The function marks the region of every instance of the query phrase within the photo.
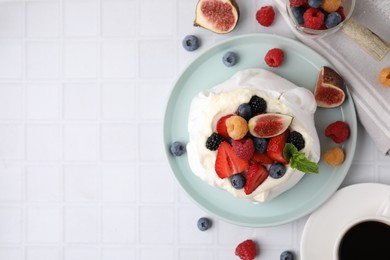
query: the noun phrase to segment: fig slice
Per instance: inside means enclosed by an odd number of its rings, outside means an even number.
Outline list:
[[[264,113],[266,114],[261,114],[251,118],[248,123],[248,127],[250,132],[254,137],[263,138],[268,138],[279,135],[285,131],[290,125],[294,117],[287,115],[283,114],[271,113]]]
[[[194,22],[194,26],[202,27],[213,32],[220,34],[228,33],[234,29],[238,21],[239,17],[239,9],[237,3],[233,0],[199,0],[196,7],[196,16]]]
[[[321,69],[318,75],[316,86],[314,93],[315,98],[318,107],[331,108],[338,107],[344,102],[345,98],[346,85],[344,79],[335,71],[329,67],[325,66],[321,68]]]

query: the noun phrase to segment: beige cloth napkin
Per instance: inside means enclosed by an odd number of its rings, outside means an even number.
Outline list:
[[[383,87],[378,80],[378,75],[381,69],[385,67],[390,67],[390,52],[382,60],[378,61],[372,57],[349,38],[341,31],[335,33],[321,38],[315,38],[305,37],[290,26],[298,39],[325,57],[331,63],[347,82],[350,91],[353,98],[360,122],[369,134],[379,150],[384,154],[390,155],[390,88]],[[352,18],[365,26],[382,38],[385,43],[390,43],[390,1],[370,0],[372,1],[361,1],[357,0]],[[286,0],[275,0],[276,6],[286,21],[288,21],[286,10]]]

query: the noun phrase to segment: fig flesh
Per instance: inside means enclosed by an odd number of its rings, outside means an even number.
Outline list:
[[[346,85],[344,79],[335,71],[329,67],[325,66],[321,68],[321,69],[318,75],[316,86],[314,93],[315,98],[318,107],[331,108],[338,107],[344,102],[345,98]]]
[[[232,31],[235,27],[238,21],[239,17],[239,9],[237,3],[233,0],[199,0],[196,7],[196,15],[194,23],[194,26],[198,26],[219,34],[223,34]]]
[[[248,127],[251,134],[256,137],[261,138],[268,138],[279,135],[285,131],[290,125],[294,117],[288,115],[272,113],[264,113],[266,114],[261,114],[251,118],[248,123]]]

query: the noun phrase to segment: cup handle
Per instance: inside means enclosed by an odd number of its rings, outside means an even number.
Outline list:
[[[390,218],[390,194],[382,203],[378,210],[377,211],[376,215]]]

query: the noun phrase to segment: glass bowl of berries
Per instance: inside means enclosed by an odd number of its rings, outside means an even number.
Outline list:
[[[287,13],[292,24],[299,32],[309,35],[316,36],[324,36],[337,31],[345,25],[351,16],[355,6],[355,0],[287,0],[286,5]]]

